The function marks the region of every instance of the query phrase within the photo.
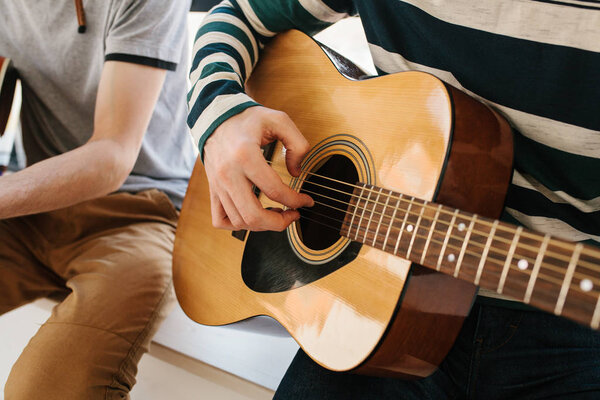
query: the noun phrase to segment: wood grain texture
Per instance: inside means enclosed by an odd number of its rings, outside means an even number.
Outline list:
[[[195,321],[210,325],[228,324],[256,315],[268,315],[278,320],[316,362],[332,370],[345,371],[362,367],[359,372],[399,376],[426,376],[433,371],[453,341],[471,304],[475,287],[437,274],[413,272],[411,279],[415,285],[405,289],[412,263],[377,249],[364,246],[355,260],[338,270],[308,285],[279,293],[258,293],[249,289],[241,279],[240,265],[245,243],[232,237],[230,232],[212,228],[208,187],[202,164],[197,162],[184,202],[176,238],[173,271],[177,297],[186,314]],[[425,73],[409,72],[358,81],[341,76],[327,57],[312,40],[298,32],[290,31],[275,38],[265,50],[247,85],[247,92],[261,104],[287,113],[312,145],[339,134],[355,136],[361,140],[369,151],[374,165],[373,184],[427,200],[433,200],[440,188],[440,177],[445,174],[454,126],[453,96],[443,82]],[[291,177],[286,172],[283,149],[278,144],[271,161],[285,183],[290,183]],[[263,206],[280,206],[260,195]],[[439,292],[443,280],[446,297],[431,295]],[[442,343],[442,353],[430,343]],[[467,143],[468,153],[473,144]]]
[[[432,374],[451,348],[469,311],[477,289],[475,285],[422,267],[415,264],[412,269],[412,275],[397,313],[391,324],[387,333],[380,346],[357,371],[382,376],[424,377]],[[499,217],[512,173],[512,132],[507,122],[490,109],[454,88],[448,87],[452,97],[453,119],[452,145],[449,151],[446,167],[442,173],[438,194],[432,200],[456,208],[489,217]],[[411,254],[418,260],[422,254],[426,240],[412,241]],[[416,226],[419,213],[414,213],[409,221]],[[403,246],[398,255],[407,254],[408,246]],[[435,207],[427,211],[432,214]]]

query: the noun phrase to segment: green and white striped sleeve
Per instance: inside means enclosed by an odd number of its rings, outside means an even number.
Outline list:
[[[248,108],[258,104],[244,93],[244,84],[259,58],[260,49],[277,33],[290,29],[298,29],[310,35],[314,34],[343,18],[355,14],[352,0],[226,0],[213,8],[204,20],[196,35],[193,51],[193,58],[190,75],[192,86],[188,94],[189,115],[187,121],[202,157],[204,142],[222,122]]]

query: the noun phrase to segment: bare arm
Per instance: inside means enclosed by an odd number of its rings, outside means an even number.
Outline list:
[[[159,69],[135,64],[112,61],[107,61],[104,66],[99,86],[96,104],[93,135],[87,143],[78,148],[35,164],[17,173],[0,178],[0,219],[53,210],[105,195],[118,189],[132,170],[148,125],[165,78],[166,71]]]

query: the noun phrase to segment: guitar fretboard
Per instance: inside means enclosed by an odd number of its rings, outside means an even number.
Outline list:
[[[486,218],[370,185],[356,184],[341,230],[341,235],[441,272],[508,296],[546,311],[575,320],[598,330],[600,323],[600,251],[592,247],[557,239],[506,223]]]

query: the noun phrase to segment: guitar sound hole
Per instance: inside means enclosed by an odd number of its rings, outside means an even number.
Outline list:
[[[345,216],[354,186],[358,180],[358,174],[354,165],[348,158],[340,155],[333,155],[318,168],[310,173],[301,188],[300,192],[309,194],[316,203],[312,208],[303,208],[299,210],[301,217],[299,221],[299,233],[304,245],[313,250],[323,250],[334,244],[340,237],[341,226]]]

